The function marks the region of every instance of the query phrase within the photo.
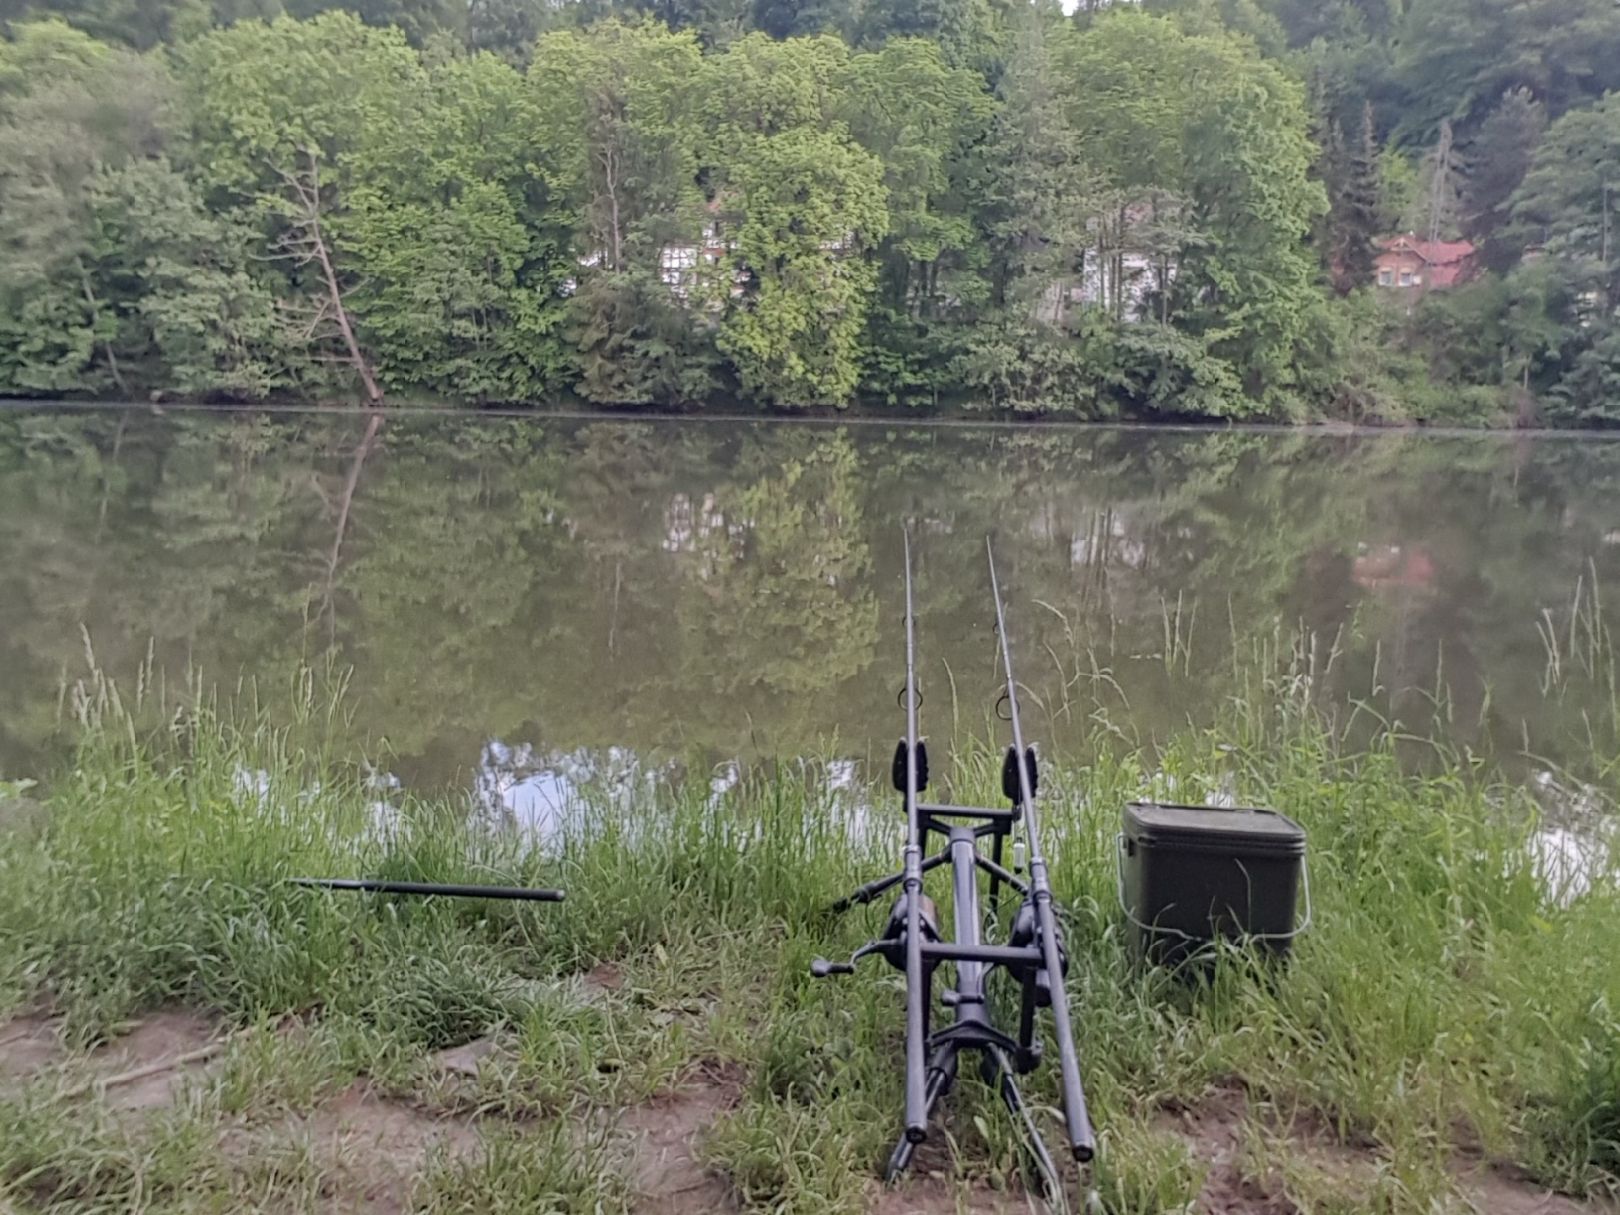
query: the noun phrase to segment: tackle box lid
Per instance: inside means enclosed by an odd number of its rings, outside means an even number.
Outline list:
[[[1125,836],[1145,847],[1191,847],[1298,857],[1305,852],[1306,834],[1301,826],[1280,812],[1258,808],[1230,808],[1131,801],[1124,810]]]

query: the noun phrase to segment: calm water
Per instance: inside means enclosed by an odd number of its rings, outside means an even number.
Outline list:
[[[1058,751],[1076,745],[1090,718],[1148,743],[1188,721],[1206,721],[1232,691],[1234,653],[1284,669],[1296,643],[1324,704],[1369,695],[1383,712],[1511,761],[1526,749],[1578,764],[1588,712],[1607,698],[1585,673],[1593,590],[1612,600],[1620,567],[1620,443],[1580,439],[656,422],[574,422],[449,415],[394,417],[378,425],[357,416],[0,410],[0,776],[42,775],[66,747],[59,690],[87,670],[86,634],[100,666],[127,683],[149,653],[173,679],[194,668],[222,686],[244,676],[278,687],[306,662],[351,669],[354,744],[408,783],[525,786],[539,798],[579,767],[666,756],[717,763],[814,754],[858,761],[886,755],[899,729],[901,523],[914,522],[927,727],[984,729],[997,692],[984,536],[996,542],[1033,734]]]

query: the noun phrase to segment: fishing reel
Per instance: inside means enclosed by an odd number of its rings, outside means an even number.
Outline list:
[[[1005,965],[1006,972],[1032,993],[1037,1007],[1050,1007],[1052,999],[1051,977],[1045,966],[1030,963],[1012,962]],[[1028,898],[1021,904],[1013,922],[1009,943],[1009,947],[1042,949],[1038,918],[1033,898]],[[1069,961],[1063,941],[1063,933],[1054,916],[1054,936],[1061,974],[1060,979],[1067,976]]]
[[[834,962],[821,958],[814,959],[811,966],[812,977],[821,978],[853,973],[857,962],[873,954],[880,955],[894,968],[903,972],[906,968],[907,895],[903,893],[896,899],[881,936],[855,951],[847,963]],[[919,893],[919,920],[921,937],[925,942],[936,943],[941,940],[937,908],[932,897]],[[924,958],[924,969],[930,973],[938,964],[936,959]]]
[[[905,940],[907,925],[907,897],[903,892],[892,906],[891,913],[879,942],[884,946],[880,951],[892,967],[903,971],[905,967]],[[929,895],[918,893],[920,933],[924,941],[936,943],[941,940],[936,903]],[[925,958],[925,969],[931,969],[937,963]]]

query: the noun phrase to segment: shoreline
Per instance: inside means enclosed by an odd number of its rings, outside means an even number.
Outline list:
[[[87,717],[77,761],[39,789],[30,827],[0,813],[0,931],[16,944],[0,962],[0,1193],[28,1210],[161,1204],[449,1211],[876,1211],[884,1215],[1027,1210],[1017,1129],[988,1089],[965,1073],[913,1176],[887,1191],[874,1174],[899,1125],[901,998],[881,966],[835,985],[808,978],[811,956],[838,956],[871,933],[883,909],[828,918],[829,901],[893,863],[893,816],[854,836],[835,790],[763,776],[716,796],[701,779],[624,795],[586,794],[581,829],[551,851],[482,827],[465,802],[402,800],[379,829],[374,793],[323,749],[319,714],[282,729],[223,708],[186,717],[181,734],[144,735],[110,702]],[[1155,758],[1103,748],[1085,767],[1054,760],[1042,789],[1054,888],[1068,907],[1069,990],[1084,1077],[1104,1146],[1091,1179],[1108,1211],[1465,1210],[1613,1213],[1620,1184],[1619,1008],[1620,886],[1611,865],[1578,890],[1548,870],[1530,845],[1538,811],[1527,790],[1457,757],[1429,776],[1402,773],[1385,738],[1355,750],[1318,719],[1253,704]],[[1316,922],[1280,975],[1228,953],[1202,986],[1131,966],[1113,900],[1114,819],[1123,803],[1172,778],[1189,799],[1220,770],[1234,773],[1240,802],[1281,808],[1308,828]],[[284,879],[309,872],[564,886],[567,902],[543,906],[413,902],[297,889]],[[998,765],[985,742],[961,736],[938,774],[954,797],[989,796]],[[1051,1058],[1027,1079],[1037,1109],[1056,1101]]]
[[[433,404],[392,404],[377,410],[361,405],[287,402],[244,404],[212,404],[192,402],[77,401],[17,398],[0,400],[0,417],[7,413],[88,412],[137,412],[206,415],[369,416],[375,412],[398,416],[489,418],[508,420],[647,423],[749,424],[886,427],[908,429],[955,429],[1113,431],[1180,434],[1252,433],[1322,437],[1398,437],[1620,440],[1620,429],[1537,427],[1479,427],[1435,426],[1413,423],[1378,425],[1324,421],[1297,422],[1099,420],[954,416],[919,417],[902,414],[877,414],[861,411],[817,413],[681,413],[668,411]]]

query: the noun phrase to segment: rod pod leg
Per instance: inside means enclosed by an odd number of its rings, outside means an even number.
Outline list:
[[[931,1118],[941,1099],[953,1087],[958,1065],[958,1047],[950,1042],[936,1048],[929,1063],[925,1093],[926,1101],[925,1120]],[[884,1183],[894,1183],[909,1165],[919,1141],[912,1138],[907,1127],[891,1153],[883,1173]]]
[[[986,1053],[985,1060],[986,1081],[995,1083],[1006,1107],[1024,1126],[1026,1143],[1032,1165],[1033,1188],[1050,1202],[1056,1199],[1058,1207],[1066,1209],[1066,1203],[1062,1202],[1062,1181],[1056,1165],[1023,1099],[1008,1061],[1001,1051]]]

